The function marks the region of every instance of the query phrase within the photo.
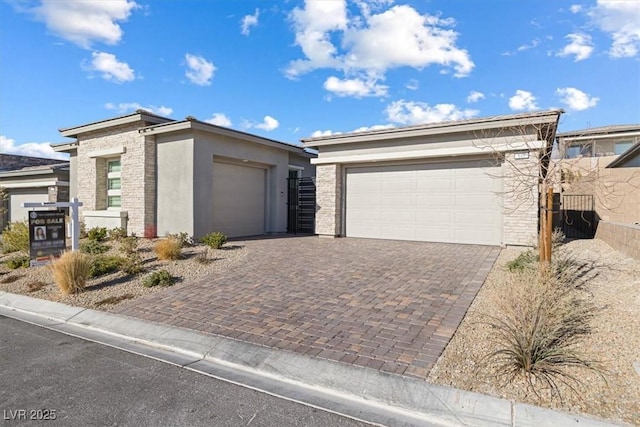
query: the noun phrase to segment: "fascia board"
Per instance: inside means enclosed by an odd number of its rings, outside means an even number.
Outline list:
[[[320,157],[311,160],[311,163],[316,165],[321,164],[376,162],[409,160],[446,157],[453,157],[475,155],[490,155],[492,154],[526,150],[529,151],[542,149],[545,145],[543,141],[531,141],[529,142],[503,144],[495,146],[475,147],[446,148],[434,149],[416,150],[404,152],[382,153],[348,155],[323,157],[321,152]]]
[[[427,128],[398,128],[381,131],[346,134],[327,137],[321,137],[317,139],[302,139],[303,146],[309,148],[319,147],[329,145],[366,142],[373,142],[377,141],[430,136],[435,135],[461,133],[471,133],[481,131],[487,131],[505,129],[512,129],[524,126],[531,126],[543,124],[547,124],[552,125],[556,123],[558,114],[554,112],[548,115],[524,118],[503,119],[495,121],[472,123],[444,125],[439,127]]]

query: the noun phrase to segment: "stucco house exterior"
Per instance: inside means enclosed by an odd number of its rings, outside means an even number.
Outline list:
[[[4,214],[0,216],[0,230],[4,228],[8,222],[23,221],[27,219],[28,209],[22,207],[23,202],[68,202],[69,188],[69,162],[62,160],[10,154],[0,154],[0,186],[6,191],[6,199],[1,201]]]
[[[531,245],[537,236],[538,216],[538,173],[542,159],[549,159],[561,110],[490,117],[304,139],[304,146],[318,150],[318,157],[311,162],[316,165],[317,195],[316,232],[322,236],[339,236],[493,245]]]
[[[155,230],[159,236],[168,233],[185,232],[197,238],[213,231],[219,231],[233,237],[282,232],[287,230],[287,178],[314,176],[314,166],[310,165],[311,154],[301,147],[214,125],[189,117],[183,120],[174,120],[139,110],[132,114],[59,130],[63,136],[76,139],[72,142],[54,145],[54,150],[71,154],[70,196],[79,198],[83,205],[81,216],[87,227],[125,227],[130,234],[143,235]]]

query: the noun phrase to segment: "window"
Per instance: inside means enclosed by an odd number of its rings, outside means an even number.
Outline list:
[[[619,155],[623,153],[629,149],[633,145],[633,141],[631,140],[622,140],[624,141],[619,141],[615,143],[614,152],[615,155]]]
[[[107,160],[107,209],[119,209],[121,206],[121,163],[120,159]]]
[[[592,155],[592,144],[582,144],[578,145],[573,145],[568,147],[567,151],[566,158],[591,157]]]

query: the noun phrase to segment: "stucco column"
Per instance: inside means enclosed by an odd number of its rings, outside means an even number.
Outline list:
[[[330,164],[316,166],[316,184],[317,188],[316,192],[317,196],[316,205],[316,233],[321,236],[332,237],[341,235],[342,211],[342,179],[341,166],[338,164]]]

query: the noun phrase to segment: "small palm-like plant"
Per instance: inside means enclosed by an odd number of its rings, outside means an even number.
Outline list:
[[[60,257],[49,266],[54,278],[54,280],[63,294],[72,294],[77,293],[83,290],[90,275],[92,260],[90,256],[79,251],[66,251]]]
[[[597,309],[574,287],[568,286],[552,274],[531,269],[522,271],[508,276],[507,290],[496,303],[497,314],[488,316],[494,350],[485,357],[491,362],[497,374],[509,382],[519,376],[523,376],[531,390],[538,395],[540,390],[546,389],[553,397],[558,397],[562,402],[561,387],[565,386],[577,393],[576,386],[581,384],[580,380],[572,373],[574,368],[586,368],[602,374],[599,364],[588,356],[578,350],[579,343],[591,333],[591,321],[597,313]]]

